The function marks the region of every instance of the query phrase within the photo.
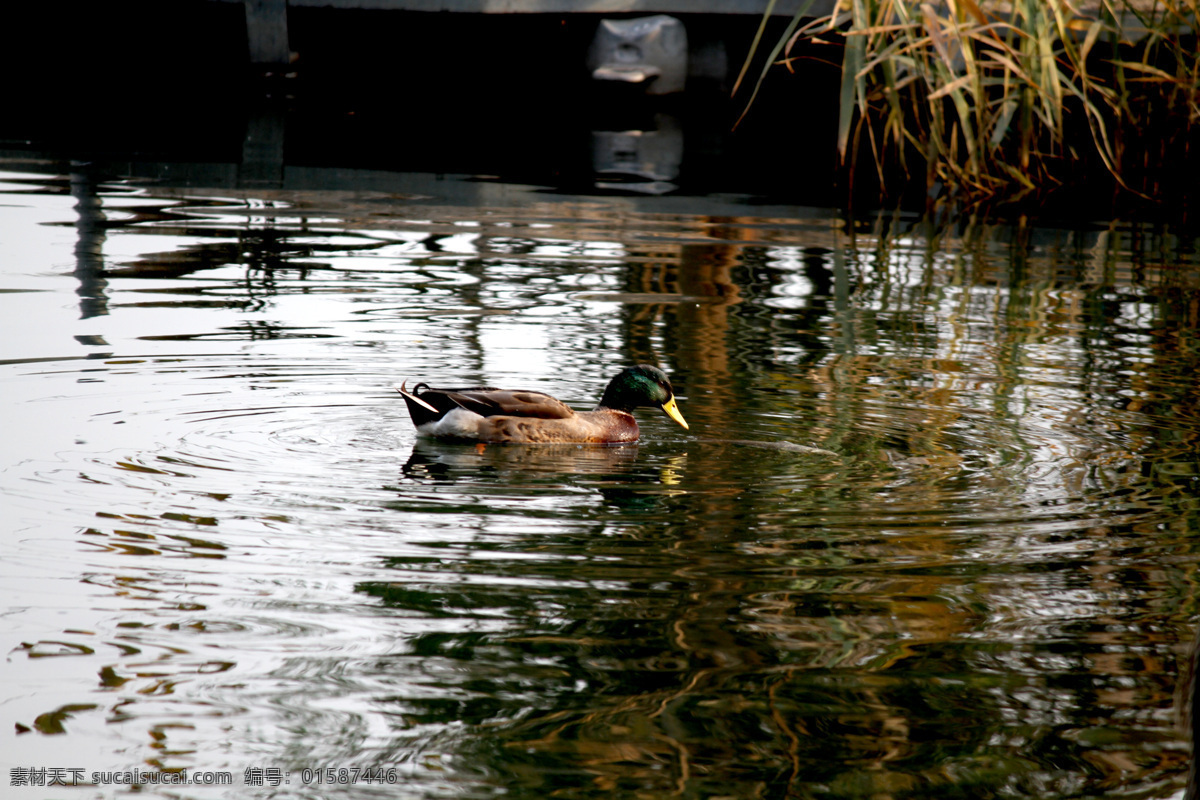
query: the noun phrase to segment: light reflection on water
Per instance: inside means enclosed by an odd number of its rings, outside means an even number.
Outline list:
[[[301,786],[300,769],[394,766],[412,796],[1039,797],[1165,797],[1181,790],[1188,748],[1174,721],[1176,673],[1195,619],[1197,274],[1191,242],[1131,225],[1068,232],[966,222],[953,232],[905,217],[848,226],[828,213],[705,200],[558,197],[484,185],[494,201],[465,207],[407,193],[201,190],[8,173],[0,214],[6,427],[3,476],[9,733],[4,766],[232,770],[240,787],[247,766],[291,770],[293,795],[391,796],[388,785]],[[418,442],[390,384],[406,378],[524,385],[588,406],[620,364],[659,362],[673,375],[691,432],[646,413],[637,447],[464,447]],[[230,789],[191,787],[187,796],[230,796]],[[777,443],[819,446],[833,454],[795,452]]]

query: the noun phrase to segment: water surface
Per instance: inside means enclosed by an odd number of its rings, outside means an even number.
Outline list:
[[[85,165],[9,163],[0,183],[0,375],[5,411],[2,484],[6,742],[0,750],[11,783],[48,768],[155,774],[229,772],[233,787],[94,786],[79,796],[510,797],[1163,798],[1181,795],[1191,748],[1177,722],[1177,684],[1195,628],[1200,428],[1200,281],[1193,238],[1151,226],[1106,222],[1068,230],[962,219],[949,226],[902,214],[852,221],[827,210],[754,204],[738,197],[577,197],[471,178],[371,175],[369,190],[324,190],[320,174],[293,177],[298,189],[242,189],[90,171]],[[627,447],[465,447],[417,441],[393,385],[405,377],[449,385],[498,384],[546,391],[586,409],[621,365],[654,362],[671,373],[690,432],[644,410],[642,443]],[[44,797],[47,789],[10,787],[12,797]]]

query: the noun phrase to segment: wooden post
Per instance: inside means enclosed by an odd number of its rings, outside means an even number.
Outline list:
[[[290,60],[290,49],[287,22],[287,0],[244,0],[246,15],[247,34],[250,63],[258,65],[287,65]]]

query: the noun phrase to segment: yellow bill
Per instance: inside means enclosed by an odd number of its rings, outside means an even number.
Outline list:
[[[669,417],[685,429],[689,429],[688,423],[684,419],[677,407],[674,396],[672,396],[667,402],[663,404],[662,408]]]

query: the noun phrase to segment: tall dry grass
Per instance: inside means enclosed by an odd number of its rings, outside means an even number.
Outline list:
[[[1200,13],[1196,0],[1034,0],[913,2],[909,0],[841,0],[832,14],[813,19],[806,16],[811,3],[803,4],[767,57],[753,85],[748,110],[770,69],[794,69],[798,59],[813,57],[814,45],[840,45],[841,75],[837,149],[851,176],[870,161],[885,188],[896,173],[910,178],[920,162],[927,185],[941,184],[968,198],[1034,193],[1056,186],[1078,161],[1099,162],[1126,190],[1152,194],[1162,165],[1153,162],[1185,152],[1200,120],[1200,55],[1197,51]],[[761,49],[772,0],[733,92],[750,85],[749,68]]]

